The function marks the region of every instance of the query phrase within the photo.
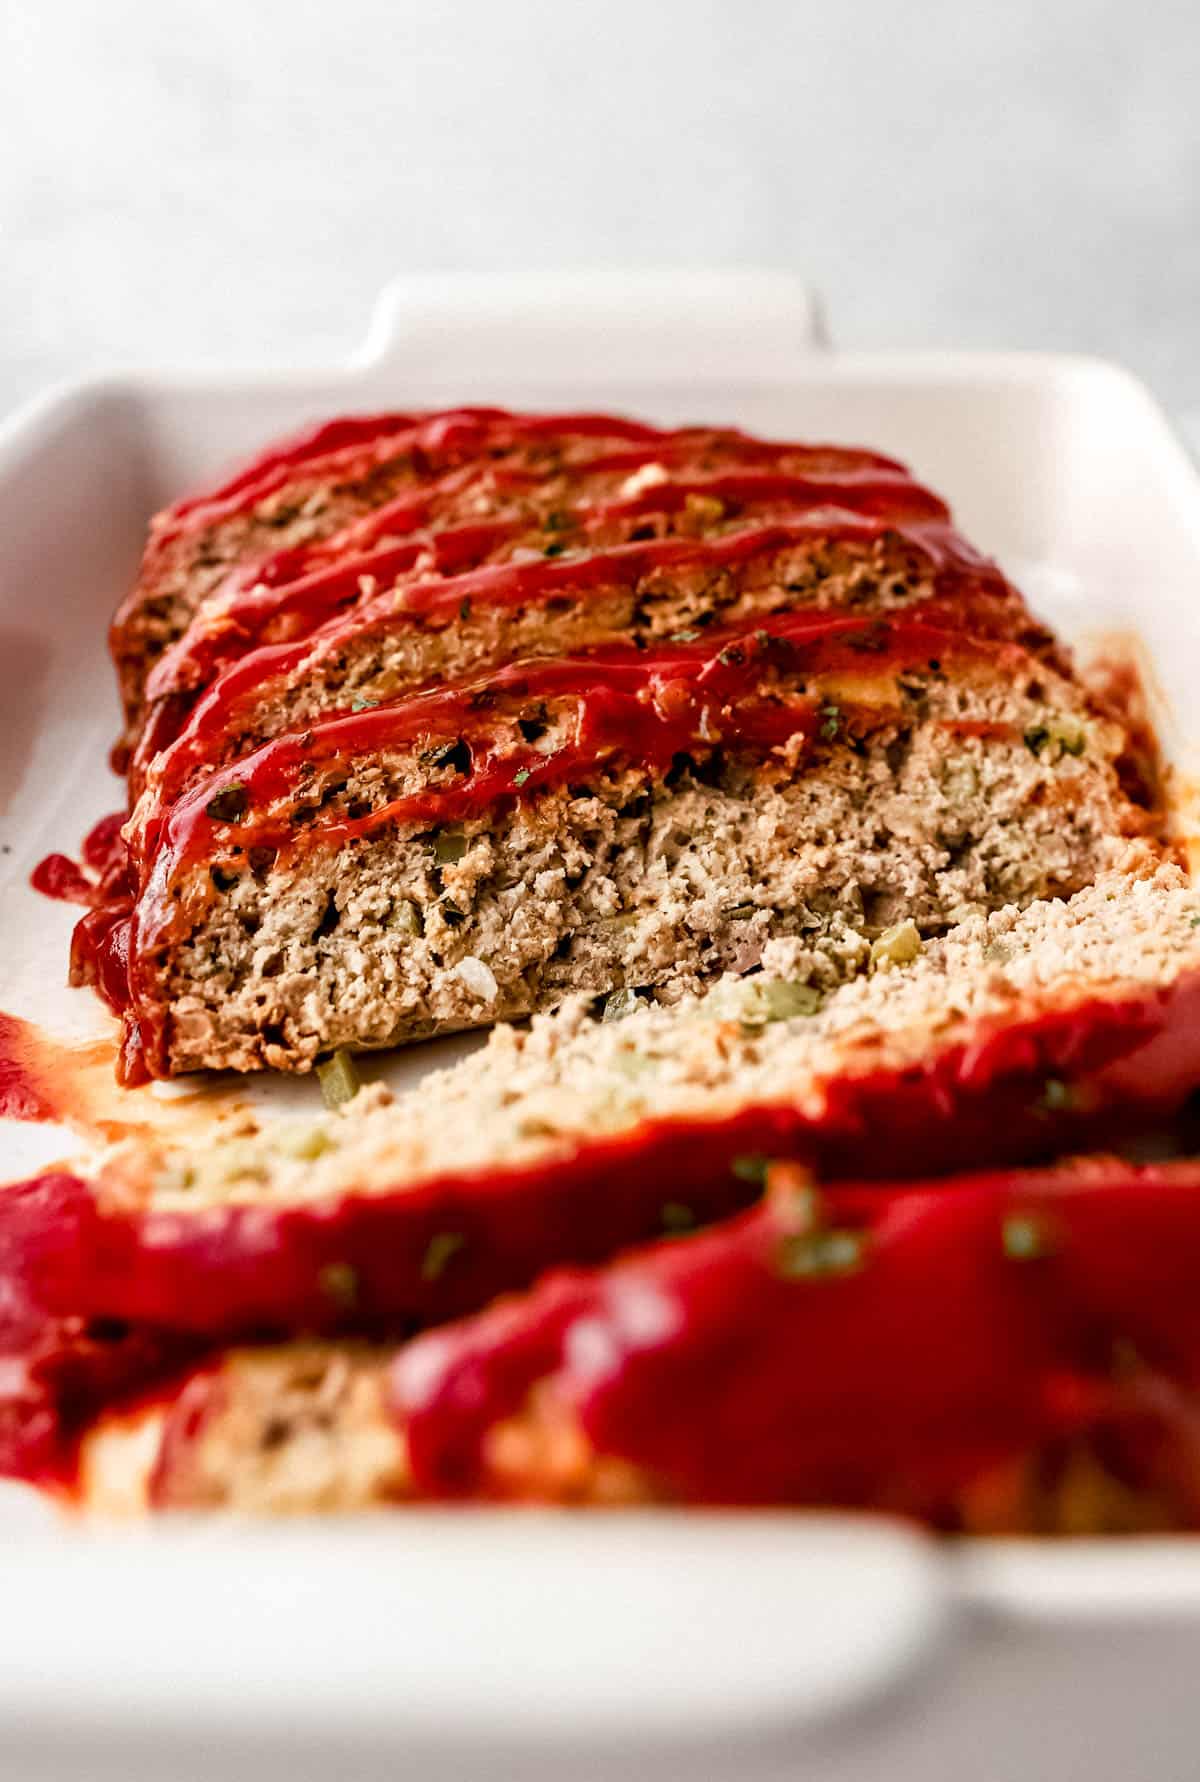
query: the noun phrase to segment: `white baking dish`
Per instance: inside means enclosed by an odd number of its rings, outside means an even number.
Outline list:
[[[979,1776],[1195,1777],[1200,1713],[1191,1677],[1200,1654],[1200,1542],[973,1545],[950,1550],[882,1521],[811,1517],[629,1518],[426,1514],[277,1529],[165,1527],[130,1533],[68,1531],[13,1487],[0,1500],[0,1773],[62,1777],[328,1774],[334,1763],[362,1774],[591,1776],[610,1773],[753,1778],[812,1772],[903,1782]],[[135,565],[148,513],[278,431],[334,411],[461,401],[623,409],[651,419],[727,421],[779,436],[819,436],[891,450],[951,498],[967,534],[1002,560],[1049,619],[1074,638],[1135,632],[1153,668],[1178,765],[1191,773],[1200,667],[1200,480],[1146,391],[1122,371],[1096,361],[1032,355],[838,355],[825,350],[805,290],[783,277],[723,274],[400,283],[382,298],[365,348],[345,367],[284,375],[132,375],[50,394],[0,429],[0,843],[0,1007],[68,1035],[105,1029],[91,998],[60,988],[72,913],[28,891],[28,870],[50,848],[70,849],[118,791],[103,763],[117,717],[102,628]],[[60,1130],[0,1124],[0,1174],[11,1176],[67,1146]],[[258,1094],[312,1095],[296,1084]]]

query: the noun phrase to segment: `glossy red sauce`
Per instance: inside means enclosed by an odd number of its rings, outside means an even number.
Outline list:
[[[120,831],[127,820],[127,813],[122,811],[109,814],[99,820],[86,835],[80,849],[81,861],[77,862],[60,853],[52,853],[39,862],[29,877],[33,889],[54,900],[71,902],[88,907],[106,902],[112,892],[114,880],[124,874],[126,867],[126,852]]]
[[[186,716],[176,715],[168,726],[153,727],[138,757],[146,765],[157,752],[151,777],[158,806],[170,801],[196,769],[221,761],[223,739],[241,724],[252,723],[257,702],[301,672],[310,658],[315,665],[348,652],[357,640],[405,622],[390,598],[382,603],[369,602],[356,614],[322,628],[312,639],[257,648],[226,669]],[[913,624],[925,623],[957,633],[971,633],[984,640],[1037,641],[1017,598],[983,586],[955,590],[906,609],[904,616]],[[846,614],[801,607],[791,610],[797,624],[833,625],[845,619]],[[457,604],[449,599],[434,617],[439,626],[461,621],[465,601],[470,611],[472,595],[460,595]],[[887,629],[897,618],[876,616],[851,622],[878,635],[881,650],[887,648]],[[561,572],[555,582],[540,578],[547,599],[555,598],[567,565],[522,566],[522,577],[538,566]],[[749,620],[740,625],[710,628],[704,635],[724,639],[747,628]],[[777,621],[768,615],[754,628],[772,628]],[[465,579],[460,576],[447,586],[461,591]]]
[[[185,521],[192,527],[247,510],[293,478],[290,472],[338,469],[368,448],[386,445],[397,452],[405,450],[436,460],[477,456],[507,444],[564,438],[626,441],[640,449],[632,462],[643,461],[648,447],[693,447],[711,440],[740,441],[746,437],[734,429],[687,428],[669,431],[618,417],[590,414],[527,415],[480,407],[420,415],[387,413],[334,419],[272,446],[221,485],[177,502],[163,516],[173,532]],[[836,447],[771,445],[767,442],[747,441],[752,450],[792,451],[807,458],[826,457],[897,469],[893,461],[875,453]]]
[[[456,527],[346,557],[286,582],[264,582],[256,569],[236,572],[225,589],[221,608],[205,611],[179,641],[166,652],[147,678],[146,695],[152,702],[206,683],[224,664],[235,660],[257,641],[268,643],[304,635],[352,603],[364,601],[364,585],[388,587],[420,563],[431,573],[452,576],[513,535],[518,525],[515,521],[497,521]]]
[[[181,861],[231,828],[207,813],[213,799],[232,787],[244,792],[248,811],[236,824],[238,844],[283,846],[295,839],[293,825],[260,827],[252,813],[288,794],[316,765],[449,740],[485,737],[498,716],[567,697],[575,712],[573,740],[545,755],[532,745],[493,755],[486,749],[460,783],[430,788],[356,820],[322,826],[322,837],[334,845],[380,826],[451,821],[486,810],[519,789],[525,796],[614,763],[630,763],[659,772],[680,752],[724,746],[756,755],[767,753],[797,734],[812,735],[818,719],[819,689],[797,697],[792,683],[849,672],[881,674],[900,665],[975,657],[1005,663],[1012,648],[905,618],[889,622],[799,611],[643,651],[618,643],[571,658],[535,658],[376,708],[336,715],[283,735],[208,777],[171,807],[160,834],[148,821],[135,844],[143,867],[161,845]],[[849,729],[856,713],[838,707],[838,721]],[[870,632],[870,653],[857,647]]]
[[[0,1118],[28,1121],[55,1121],[61,1115],[60,1100],[52,1071],[36,1028],[19,1018],[0,1012]]]
[[[525,1301],[512,1301],[409,1345],[392,1369],[392,1386],[418,1493],[438,1498],[504,1489],[490,1470],[485,1438],[498,1422],[525,1411],[533,1387],[552,1382],[557,1417],[574,1415],[597,1454],[631,1462],[668,1495],[691,1502],[876,1504],[937,1517],[964,1487],[1001,1461],[1140,1413],[1138,1381],[1119,1378],[1118,1346],[1137,1351],[1141,1368],[1193,1391],[1200,1382],[1200,1304],[1195,1291],[1195,1260],[1200,1243],[1200,1167],[1137,1170],[1115,1163],[1107,1173],[1076,1181],[1067,1172],[959,1179],[922,1189],[830,1187],[817,1199],[775,1199],[721,1230],[650,1250],[602,1273],[552,1275]],[[1190,1441],[1192,1465],[1186,1511],[1200,1517],[1200,1470]],[[820,1261],[831,1233],[842,1243],[843,1266]],[[536,1476],[509,1486],[537,1492]]]
[[[30,876],[32,888],[54,900],[89,906],[96,900],[97,888],[94,879],[86,876],[79,864],[61,853],[52,853],[37,864]]]
[[[1200,976],[1191,974],[1164,990],[1107,1002],[1097,999],[977,1031],[906,1069],[840,1076],[823,1084],[823,1109],[804,1113],[794,1101],[746,1106],[732,1116],[707,1121],[653,1120],[602,1138],[570,1140],[521,1165],[500,1165],[311,1204],[206,1206],[202,1212],[136,1210],[59,1173],[44,1179],[43,1217],[24,1229],[18,1272],[39,1305],[183,1329],[216,1341],[266,1331],[391,1331],[468,1312],[562,1262],[596,1262],[661,1232],[668,1203],[683,1203],[700,1224],[737,1211],[759,1192],[735,1164],[748,1157],[796,1157],[828,1179],[931,1173],[1047,1157],[1122,1137],[1171,1111],[1200,1077]],[[447,1233],[459,1240],[448,1264],[431,1274],[426,1264],[432,1242]],[[328,1292],[330,1266],[354,1280],[353,1304]]]
[[[194,1339],[160,1332],[133,1330],[111,1320],[91,1321],[72,1314],[59,1318],[47,1314],[23,1289],[19,1282],[27,1232],[60,1219],[64,1209],[59,1177],[52,1173],[31,1183],[7,1188],[0,1198],[0,1474],[54,1489],[69,1489],[74,1480],[79,1433],[97,1414],[155,1382],[163,1383],[194,1362],[200,1351]]]
[[[613,516],[675,511],[703,488],[747,491],[757,484],[768,509],[790,488],[788,511],[768,522],[755,520],[751,508],[741,529],[718,539],[670,538],[488,567],[484,560],[528,531],[529,521],[513,518],[450,527],[376,549],[322,547],[310,554],[286,553],[287,570],[276,560],[235,570],[215,604],[205,609],[153,669],[146,683],[151,706],[202,687],[250,653],[260,681],[279,669],[273,658],[255,654],[261,647],[319,631],[326,649],[343,648],[354,639],[406,627],[457,624],[470,609],[582,599],[630,587],[656,572],[735,569],[751,560],[821,541],[866,546],[889,532],[904,538],[935,571],[938,591],[998,620],[997,605],[1012,625],[1018,603],[996,568],[971,550],[952,530],[944,504],[905,477],[837,478],[731,476],[656,486],[629,500],[580,510],[595,528],[611,524]],[[186,700],[153,717],[151,731],[138,748],[135,773],[139,784],[153,756],[173,740],[188,709]],[[419,566],[428,577],[394,589],[397,578],[415,574]]]

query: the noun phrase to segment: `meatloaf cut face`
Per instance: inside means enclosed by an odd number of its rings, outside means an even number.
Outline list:
[[[524,1029],[501,1025],[485,1048],[393,1100],[380,1086],[364,1090],[341,1112],[257,1126],[194,1155],[134,1141],[115,1150],[90,1177],[59,1171],[7,1192],[0,1219],[20,1223],[10,1268],[33,1302],[58,1315],[98,1316],[225,1341],[266,1331],[380,1334],[469,1312],[557,1263],[595,1261],[689,1221],[700,1225],[737,1211],[760,1193],[764,1157],[797,1158],[827,1178],[946,1170],[1045,1157],[1128,1134],[1178,1105],[1200,1082],[1200,897],[1176,870],[1143,855],[1073,897],[968,917],[945,937],[922,942],[915,925],[900,925],[869,943],[851,929],[843,937],[864,968],[850,978],[804,935],[768,942],[757,974],[725,977],[705,995],[665,1007],[629,993],[610,997],[599,1014],[581,997]]]
[[[1200,1527],[1200,1479],[1194,1437],[1200,1344],[1193,1289],[1200,1234],[1200,1170],[1195,1163],[1141,1167],[1101,1156],[1045,1171],[818,1187],[792,1164],[772,1164],[762,1205],[714,1231],[659,1242],[604,1269],[553,1273],[530,1293],[397,1347],[312,1342],[220,1353],[150,1408],[102,1415],[84,1434],[79,1488],[92,1511],[231,1510],[271,1515],[446,1500],[614,1506],[659,1503],[865,1507],[913,1515],[951,1532],[1097,1535]]]

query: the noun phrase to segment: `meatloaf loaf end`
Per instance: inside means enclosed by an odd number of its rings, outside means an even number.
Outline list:
[[[99,1418],[82,1443],[81,1501],[98,1513],[219,1509],[274,1514],[461,1499],[603,1505],[670,1503],[849,1506],[901,1511],[955,1532],[1096,1534],[1200,1527],[1200,1477],[1194,1439],[1200,1342],[1194,1299],[1194,1261],[1200,1238],[1200,1170],[1195,1163],[1139,1168],[1109,1158],[1049,1171],[817,1189],[796,1165],[772,1165],[763,1206],[712,1232],[661,1242],[602,1271],[552,1274],[530,1293],[398,1348],[312,1343],[220,1354],[154,1407]]]

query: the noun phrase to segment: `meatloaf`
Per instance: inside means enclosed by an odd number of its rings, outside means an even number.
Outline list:
[[[101,1417],[84,1436],[80,1479],[84,1504],[101,1511],[231,1509],[279,1514],[442,1499],[602,1504],[677,1503],[873,1507],[906,1513],[954,1531],[1096,1534],[1200,1527],[1200,1471],[1194,1439],[1200,1352],[1194,1285],[1200,1234],[1200,1170],[1195,1163],[1141,1168],[1095,1158],[1075,1167],[917,1183],[845,1184],[818,1189],[794,1164],[772,1165],[763,1205],[712,1232],[664,1240],[603,1270],[554,1273],[529,1294],[396,1348],[331,1342],[222,1353],[151,1407]]]
[[[739,1210],[760,1192],[764,1157],[798,1158],[825,1177],[895,1174],[1042,1157],[1128,1133],[1181,1101],[1200,1080],[1200,893],[1143,849],[1075,898],[969,916],[946,936],[923,943],[915,923],[898,923],[871,943],[849,924],[838,930],[843,951],[863,968],[848,977],[822,947],[799,935],[767,943],[759,970],[667,1008],[629,992],[613,993],[598,1014],[580,997],[524,1029],[500,1026],[485,1048],[398,1098],[369,1087],[338,1112],[259,1126],[183,1155],[140,1141],[116,1148],[94,1173],[53,1172],[6,1194],[4,1217],[20,1222],[10,1268],[34,1302],[56,1315],[110,1318],[220,1340],[272,1330],[374,1334],[467,1312],[561,1261],[596,1261],[687,1218],[700,1224]]]
[[[727,429],[659,430],[614,418],[469,411],[340,422],[272,451],[222,489],[180,504],[156,521],[138,585],[113,627],[132,741],[127,856],[76,933],[72,981],[93,983],[123,1015],[125,1075],[168,1075],[200,1068],[307,1070],[331,1049],[383,1047],[547,1009],[573,992],[655,990],[667,999],[754,964],[769,938],[798,935],[852,968],[842,932],[873,942],[902,920],[930,938],[967,913],[1080,890],[1149,822],[1130,729],[1081,688],[1062,652],[1002,575],[955,533],[945,505],[891,460],[849,448],[761,442]]]

